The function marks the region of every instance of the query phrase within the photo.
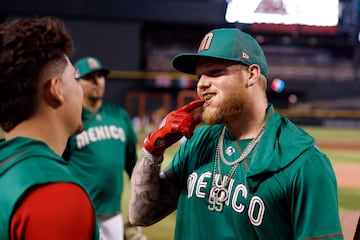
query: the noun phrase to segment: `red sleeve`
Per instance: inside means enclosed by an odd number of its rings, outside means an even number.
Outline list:
[[[14,213],[11,219],[10,234],[12,240],[24,239],[39,240],[47,239],[58,240],[73,239],[85,240],[93,239],[95,219],[93,208],[87,195],[81,187],[71,183],[53,183],[36,187],[30,190],[22,200],[19,206]]]

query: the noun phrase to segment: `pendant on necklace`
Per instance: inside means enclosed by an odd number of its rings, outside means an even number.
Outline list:
[[[226,188],[222,187],[218,188],[216,188],[214,192],[216,201],[220,203],[225,203],[228,199],[228,190]]]
[[[227,189],[223,186],[213,186],[210,191],[209,202],[208,209],[212,211],[222,212],[224,205],[224,203],[228,200],[229,196],[229,193]]]

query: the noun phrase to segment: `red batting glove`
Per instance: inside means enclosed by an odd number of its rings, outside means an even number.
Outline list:
[[[196,108],[203,105],[204,100],[195,100],[180,108],[169,113],[163,120],[155,131],[151,133],[145,138],[144,143],[144,147],[147,151],[153,155],[158,157],[163,156],[165,149],[175,143],[179,140],[184,136],[188,139],[192,137],[196,125],[200,123],[201,119],[200,115],[194,117],[190,112]]]

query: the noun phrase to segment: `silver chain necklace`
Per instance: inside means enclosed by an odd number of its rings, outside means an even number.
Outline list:
[[[248,156],[255,146],[259,141],[264,131],[264,126],[261,130],[257,136],[248,144],[243,152],[239,158],[233,162],[228,162],[225,158],[223,154],[223,143],[225,132],[226,127],[224,127],[220,136],[218,142],[216,149],[214,162],[213,167],[213,178],[212,187],[209,194],[209,201],[208,210],[213,211],[222,212],[225,203],[229,198],[229,192],[227,187],[232,177],[240,163],[242,161]],[[225,164],[232,167],[228,175],[221,175],[221,168],[220,157]],[[220,177],[216,181],[216,165],[218,165],[219,172],[218,176]]]
[[[213,176],[212,187],[209,194],[209,203],[208,208],[211,212],[212,211],[222,212],[225,202],[229,199],[229,192],[227,188],[227,184],[228,185],[240,162],[237,163],[233,165],[228,175],[226,175],[222,176],[221,171],[219,152],[219,147],[217,147],[216,150],[214,162],[213,167]],[[216,174],[216,165],[218,165],[219,172],[218,176],[219,178],[217,181]]]
[[[264,130],[264,125],[256,137],[252,139],[246,147],[245,149],[238,159],[232,162],[227,161],[223,153],[223,142],[225,134],[225,130],[226,128],[225,125],[218,140],[217,148],[219,148],[220,156],[222,160],[226,165],[231,166],[241,162],[242,161],[247,157],[262,137]]]

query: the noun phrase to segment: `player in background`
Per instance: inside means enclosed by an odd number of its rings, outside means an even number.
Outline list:
[[[91,200],[76,178],[72,176],[67,167],[67,163],[61,156],[65,148],[68,137],[82,129],[81,114],[83,91],[76,79],[76,71],[69,59],[74,48],[72,38],[61,20],[51,17],[42,18],[19,18],[3,23],[0,28],[0,125],[5,133],[5,138],[0,143],[0,239],[26,239],[37,240],[50,239],[54,240],[75,239],[82,240],[99,239],[95,215]]]
[[[343,239],[339,216],[337,186],[335,175],[329,160],[316,146],[314,139],[284,116],[280,115],[267,100],[266,94],[268,65],[262,49],[254,38],[236,28],[226,28],[211,30],[203,39],[196,53],[187,53],[176,55],[172,62],[175,69],[185,73],[198,75],[197,92],[200,99],[168,114],[161,125],[145,138],[142,156],[134,168],[131,183],[129,218],[132,224],[146,226],[153,224],[177,209],[175,239],[278,239]],[[184,135],[188,140],[181,145],[170,164],[160,173],[160,167],[165,149],[180,139]],[[206,125],[199,128],[193,133],[194,128],[200,121],[198,117],[191,115],[190,110],[203,106],[202,119]]]
[[[93,57],[85,57],[76,61],[75,66],[79,72],[79,76],[78,81],[82,87],[84,92],[82,115],[82,120],[84,128],[82,132],[72,136],[68,141],[68,145],[64,154],[64,158],[68,160],[70,170],[83,184],[91,196],[94,203],[96,214],[104,240],[118,240],[124,238],[124,230],[123,217],[121,213],[121,200],[123,189],[123,172],[126,171],[129,177],[137,160],[137,137],[132,125],[131,120],[126,110],[103,99],[105,91],[106,77],[109,74],[110,70],[104,67],[100,61]],[[127,230],[133,235],[131,239],[147,239],[139,227],[133,226]]]

